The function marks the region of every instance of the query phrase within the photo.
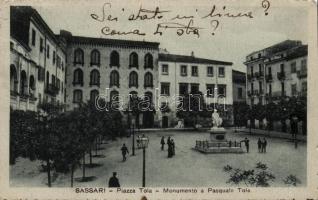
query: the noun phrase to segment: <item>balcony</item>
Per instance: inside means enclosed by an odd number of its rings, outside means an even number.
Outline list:
[[[307,71],[303,70],[299,70],[298,72],[297,70],[297,76],[299,79],[304,78],[308,77],[307,76]]]
[[[255,78],[255,74],[247,74],[247,78],[249,82],[250,81],[254,79]]]
[[[265,76],[264,75],[263,71],[259,71],[261,72],[257,72],[256,71],[255,76],[257,79],[261,79]]]
[[[277,72],[277,76],[278,80],[282,80],[281,81],[285,80],[286,77],[285,72]]]
[[[59,92],[59,88],[56,86],[52,84],[49,84],[45,89],[45,93],[50,94],[48,95],[56,96]]]
[[[269,82],[273,81],[273,79],[272,74],[268,74],[268,76],[267,74],[265,78],[267,82]]]

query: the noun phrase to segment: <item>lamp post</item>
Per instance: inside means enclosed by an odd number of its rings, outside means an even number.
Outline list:
[[[132,124],[131,122],[132,130],[132,135],[133,133],[132,138],[132,156],[135,156],[135,121],[136,120],[132,119]]]
[[[146,159],[146,153],[145,149],[148,147],[149,139],[146,137],[142,137],[140,143],[143,150],[143,164],[142,179],[142,187],[145,187],[145,175]]]

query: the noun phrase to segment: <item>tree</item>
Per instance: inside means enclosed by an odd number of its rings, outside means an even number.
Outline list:
[[[234,102],[233,105],[234,124],[236,126],[244,126],[246,125],[247,117],[247,111],[249,110],[249,106],[244,102]]]
[[[176,114],[178,118],[184,119],[185,125],[189,125],[193,127],[198,123],[198,117],[203,115],[207,112],[203,94],[200,92],[196,93],[198,94],[185,94],[181,100],[183,102],[178,105],[178,109]]]

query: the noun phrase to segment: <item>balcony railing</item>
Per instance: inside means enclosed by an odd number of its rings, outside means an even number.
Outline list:
[[[277,78],[280,80],[285,80],[286,77],[285,72],[277,72]]]
[[[299,70],[298,72],[297,70],[297,77],[300,78],[306,78],[307,76],[307,71],[303,70]]]
[[[55,96],[59,93],[59,89],[56,85],[52,84],[49,84],[45,89],[45,93],[49,94],[53,96]]]
[[[264,75],[263,71],[259,71],[261,72],[256,72],[255,75],[256,78],[259,79],[263,78],[264,76]]]

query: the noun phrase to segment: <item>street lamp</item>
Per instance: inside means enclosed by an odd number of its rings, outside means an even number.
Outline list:
[[[133,129],[131,130],[133,135],[132,136],[132,156],[135,156],[135,119],[132,119],[131,127]]]
[[[145,163],[146,165],[145,157],[146,155],[144,154],[146,154],[145,150],[148,146],[149,140],[147,137],[143,136],[140,141],[140,144],[143,150],[143,166],[142,181],[142,187],[145,187]]]

